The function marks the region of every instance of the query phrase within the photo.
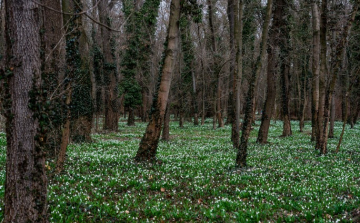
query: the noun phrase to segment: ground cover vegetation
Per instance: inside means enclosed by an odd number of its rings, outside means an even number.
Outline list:
[[[311,141],[311,123],[306,121],[303,133],[299,132],[297,121],[292,123],[293,135],[289,137],[279,137],[282,133],[282,122],[271,123],[268,144],[262,145],[256,143],[257,130],[260,124],[258,121],[250,135],[248,153],[248,167],[244,169],[233,168],[236,152],[229,138],[231,125],[212,131],[212,123],[208,119],[204,126],[195,126],[191,123],[185,123],[183,128],[179,128],[177,122],[170,122],[170,141],[160,141],[157,156],[159,160],[155,163],[137,163],[133,160],[146,125],[138,122],[136,126],[127,126],[125,120],[118,125],[123,129],[119,133],[93,134],[93,143],[73,144],[69,146],[64,171],[59,175],[55,174],[56,165],[54,160],[47,160],[46,167],[49,176],[48,195],[50,222],[148,222],[192,221],[205,222],[314,222],[350,222],[355,220],[353,216],[360,204],[360,153],[357,140],[360,134],[359,126],[352,129],[346,129],[340,153],[334,153],[338,139],[329,139],[328,156],[317,156],[318,152]],[[5,176],[6,141],[4,133],[0,133],[0,184],[4,186]],[[3,218],[4,198],[4,187],[0,186],[0,222]],[[340,134],[343,125],[339,122],[335,123],[335,135]]]
[[[359,196],[359,156],[355,142],[359,135],[357,124],[360,108],[360,23],[359,0],[116,0],[0,0],[0,220],[5,223],[49,222],[196,221],[202,222],[317,221],[360,221]]]

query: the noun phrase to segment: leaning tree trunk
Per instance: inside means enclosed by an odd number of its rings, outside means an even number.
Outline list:
[[[240,145],[238,149],[236,160],[236,167],[245,167],[246,165],[247,149],[251,128],[253,117],[253,113],[254,101],[256,89],[256,83],[259,75],[260,75],[262,68],[262,63],[265,59],[266,55],[266,44],[268,37],[268,31],[271,18],[272,6],[272,0],[268,0],[266,12],[266,16],[263,27],[262,34],[262,38],[260,46],[260,54],[257,58],[253,72],[249,82],[249,87],[246,100],[245,111],[245,116],[242,128],[242,133],[241,138]]]
[[[147,127],[144,135],[140,143],[140,145],[136,155],[135,160],[140,161],[150,161],[155,159],[156,157],[157,146],[159,141],[162,126],[166,109],[173,71],[178,49],[179,33],[179,24],[178,24],[180,16],[180,0],[172,0],[170,8],[170,15],[168,32],[167,39],[167,47],[165,51],[164,60],[163,66],[159,78],[158,88],[157,91],[157,95],[155,95],[155,99],[152,106],[152,112],[150,121]]]
[[[41,88],[40,31],[40,10],[38,5],[32,1],[17,0],[17,1],[8,0],[5,5],[6,13],[6,43],[7,47],[6,56],[6,71],[7,75],[5,88],[6,100],[4,101],[6,109],[6,119],[7,150],[6,169],[5,192],[4,200],[5,204],[4,218],[3,221],[7,223],[14,222],[47,222],[47,181],[45,167],[45,153],[43,150],[45,133],[40,131],[48,126],[42,125],[42,118],[47,115],[43,111],[42,96],[40,92]]]
[[[284,7],[283,0],[275,0],[274,4],[275,6],[272,24],[270,31],[269,38],[268,54],[267,73],[267,93],[264,107],[262,115],[261,122],[258,135],[257,142],[264,145],[267,141],[271,118],[273,114],[276,96],[277,64],[277,49],[279,45],[280,29],[281,22],[284,12]]]

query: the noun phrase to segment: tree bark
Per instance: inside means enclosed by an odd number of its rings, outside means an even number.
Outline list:
[[[64,164],[66,156],[67,147],[70,141],[70,131],[71,112],[68,108],[67,112],[64,125],[61,134],[61,141],[60,146],[59,153],[57,157],[56,169],[56,173],[59,174],[64,168]],[[67,91],[66,97],[66,101],[65,103],[67,107],[69,107],[71,102],[71,98],[72,92],[71,82],[70,81],[67,85],[66,91]]]
[[[151,161],[156,159],[156,155],[157,147],[159,140],[167,103],[171,82],[174,65],[176,58],[178,49],[179,33],[179,24],[178,24],[180,16],[180,0],[172,0],[170,7],[170,15],[168,32],[167,39],[167,48],[165,52],[164,62],[159,79],[159,83],[157,91],[156,99],[152,105],[153,109],[150,121],[146,129],[146,131],[140,143],[140,145],[136,155],[135,160],[140,161]]]
[[[170,137],[170,132],[169,134],[170,126],[170,109],[169,104],[170,106],[170,99],[167,104],[166,111],[165,110],[164,126],[162,132],[162,140],[167,141],[169,141]]]
[[[333,73],[331,77],[329,85],[326,90],[326,93],[324,97],[323,122],[322,129],[320,129],[321,135],[320,133],[319,144],[320,154],[325,155],[327,152],[327,147],[328,133],[330,114],[330,106],[334,91],[338,75],[342,69],[342,65],[344,50],[343,50],[347,45],[349,32],[358,10],[358,4],[357,0],[354,4],[352,12],[343,30],[339,41],[336,47],[335,58],[333,68],[334,68]]]
[[[267,51],[268,51],[267,76],[267,91],[266,98],[261,120],[261,124],[259,130],[257,141],[258,143],[263,144],[267,143],[269,127],[270,127],[270,122],[273,114],[276,96],[277,64],[278,66],[277,55],[277,48],[279,47],[280,29],[281,21],[284,15],[284,7],[283,0],[275,0],[274,4],[274,8],[272,26],[269,32],[269,43]]]
[[[13,222],[47,222],[47,183],[45,167],[45,154],[43,150],[44,142],[44,135],[39,128],[43,127],[39,122],[41,112],[39,107],[41,104],[38,92],[41,88],[41,75],[40,71],[41,67],[40,52],[41,43],[40,36],[40,10],[38,5],[31,1],[18,0],[16,1],[8,0],[5,3],[6,15],[6,43],[7,47],[6,56],[6,71],[9,75],[6,80],[8,85],[5,90],[6,96],[5,106],[6,108],[6,119],[7,152],[6,167],[5,192],[4,199],[5,203],[4,222],[8,223]]]
[[[240,101],[241,85],[243,69],[243,54],[242,50],[243,44],[242,38],[243,28],[242,17],[243,19],[243,1],[241,0],[235,2],[234,5],[235,14],[234,18],[235,22],[234,32],[235,50],[236,54],[235,55],[235,63],[233,77],[233,102],[232,100],[233,106],[233,113],[234,115],[232,123],[232,129],[231,138],[234,148],[238,148],[240,144]]]
[[[334,138],[334,133],[335,117],[335,97],[332,97],[331,103],[330,116],[330,121],[329,136],[327,137],[331,138]]]
[[[305,117],[305,113],[308,99],[307,95],[308,87],[307,88],[308,82],[308,64],[307,59],[306,57],[305,62],[306,64],[302,72],[302,80],[303,78],[301,85],[302,87],[301,92],[301,96],[300,113],[300,117],[299,126],[300,132],[303,132],[303,129],[305,125],[304,123]]]
[[[221,86],[222,82],[221,81],[220,69],[217,52],[217,47],[215,35],[215,31],[213,19],[214,19],[214,13],[212,0],[208,0],[207,2],[208,4],[208,8],[209,24],[211,35],[211,42],[213,61],[213,72],[216,76],[216,89],[214,93],[214,109],[215,115],[214,113],[213,129],[216,129],[216,119],[218,122],[218,127],[222,127],[224,126],[223,117],[222,119],[221,98],[222,96],[221,91],[222,93]]]
[[[61,141],[61,134],[63,126],[63,109],[61,109],[61,105],[63,102],[59,96],[65,90],[63,86],[65,71],[65,44],[62,18],[62,14],[56,13],[49,9],[44,7],[43,10],[43,19],[42,26],[44,31],[41,36],[44,52],[42,60],[43,60],[43,86],[47,93],[46,96],[47,100],[51,103],[51,107],[56,111],[47,113],[50,114],[49,121],[49,128],[46,137],[46,146],[47,156],[50,158],[56,158],[57,153],[59,152]],[[62,11],[61,2],[57,0],[50,0],[42,2],[48,7],[60,11]]]
[[[283,124],[283,131],[282,136],[286,137],[292,135],[291,125],[290,120],[290,109],[289,105],[290,99],[290,62],[291,64],[290,57],[290,28],[287,20],[289,15],[285,14],[280,23],[280,40],[279,44],[280,48],[280,58],[281,64],[280,68],[281,82],[281,105]],[[289,1],[283,0],[281,3],[285,12],[289,12]]]
[[[249,135],[250,137],[251,126],[253,118],[253,110],[254,104],[253,99],[255,98],[256,86],[257,79],[261,72],[262,68],[262,63],[265,59],[266,55],[266,44],[268,36],[268,31],[271,18],[272,6],[272,0],[268,0],[266,12],[266,16],[264,22],[262,33],[262,39],[260,45],[260,54],[257,58],[250,81],[249,82],[249,87],[246,100],[245,111],[245,116],[242,128],[242,133],[241,138],[240,145],[238,149],[236,160],[236,167],[245,167],[246,165],[247,150]]]
[[[118,97],[117,86],[116,67],[113,42],[111,34],[111,30],[103,26],[100,27],[103,40],[102,42],[103,44],[104,66],[105,92],[105,114],[104,129],[111,131],[118,131],[119,109],[119,102]],[[111,26],[108,1],[100,1],[99,6],[99,18],[101,23],[105,24],[110,27]],[[134,124],[133,122],[129,124]]]
[[[227,119],[225,125],[232,124],[235,128],[235,124],[233,124],[235,119],[235,107],[234,90],[233,92],[234,85],[235,69],[236,51],[234,41],[235,43],[235,33],[234,29],[235,25],[235,12],[237,11],[236,7],[238,7],[238,2],[237,1],[235,5],[233,0],[228,0],[227,10],[227,14],[229,25],[229,29],[230,37],[229,41],[230,53],[230,64],[229,73],[230,71],[229,80],[229,92],[228,103],[227,108],[229,112],[228,111]],[[235,136],[232,128],[231,139],[232,143],[233,142]],[[233,147],[237,149],[237,146]]]
[[[325,100],[326,94],[326,86],[325,79],[328,74],[327,59],[327,16],[328,12],[327,5],[327,0],[322,0],[321,5],[320,29],[320,44],[321,48],[320,53],[320,63],[319,86],[319,99],[318,120],[318,124],[319,128],[317,136],[316,148],[319,149],[321,154],[326,154],[327,152],[326,148],[320,149],[321,145],[323,145],[325,138],[324,133],[325,135],[324,128],[325,127],[324,122]]]
[[[315,0],[314,0],[312,4],[312,17],[313,35],[313,39],[312,62],[312,101],[311,105],[312,119],[312,130],[311,141],[315,141],[317,137],[317,135],[319,131],[318,120],[319,98],[319,77],[320,69],[319,65],[320,61],[320,19],[318,6]]]

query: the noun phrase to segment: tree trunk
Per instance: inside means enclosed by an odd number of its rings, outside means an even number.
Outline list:
[[[49,120],[51,128],[48,130],[46,138],[46,150],[48,158],[55,159],[60,148],[63,123],[63,109],[61,109],[61,104],[63,103],[60,96],[65,89],[62,86],[64,81],[65,69],[65,41],[63,38],[64,33],[63,29],[62,14],[53,12],[53,11],[47,8],[43,8],[43,22],[42,26],[44,31],[41,36],[44,49],[43,59],[44,63],[43,70],[43,88],[47,91],[46,98],[51,104],[51,108],[57,108],[55,112],[48,112],[50,115]],[[59,0],[55,0],[42,1],[48,7],[60,11],[62,8]]]
[[[305,63],[306,63],[305,67],[303,68],[302,75],[302,83],[301,96],[300,113],[300,117],[299,126],[300,132],[303,132],[305,116],[305,114],[307,103],[307,94],[308,86],[307,88],[308,82],[308,74],[307,76],[308,70],[308,65],[307,59],[305,59]]]
[[[5,2],[6,20],[6,43],[7,47],[6,56],[6,72],[9,74],[6,79],[7,85],[5,89],[6,125],[7,147],[5,190],[4,202],[5,200],[4,222],[8,223],[13,222],[47,222],[47,183],[45,167],[45,153],[43,150],[45,133],[40,130],[46,127],[38,121],[41,119],[41,95],[38,93],[41,89],[41,75],[40,71],[41,67],[40,52],[41,43],[40,36],[40,10],[35,2],[22,0],[12,1],[9,0]]]
[[[280,58],[281,64],[280,68],[281,82],[281,105],[283,124],[283,131],[282,136],[289,136],[293,134],[291,129],[289,104],[290,100],[290,63],[291,65],[290,56],[290,29],[289,25],[287,21],[289,16],[285,14],[280,23],[280,40],[279,44],[280,48]],[[289,12],[290,3],[286,0],[282,0],[281,4],[285,12]]]
[[[229,24],[230,40],[229,38],[230,54],[230,64],[229,73],[230,71],[229,80],[229,92],[228,103],[227,107],[228,111],[227,119],[225,125],[232,124],[234,128],[235,126],[234,122],[235,118],[235,110],[234,87],[235,68],[236,52],[234,41],[235,41],[235,33],[234,29],[235,25],[235,11],[237,17],[237,11],[236,7],[238,7],[238,3],[237,1],[235,5],[233,0],[228,0],[227,11],[227,13]],[[231,141],[234,142],[235,137],[234,132],[235,130],[232,129],[231,137]],[[237,148],[238,144],[237,146],[234,146],[234,148]]]
[[[240,144],[240,104],[241,86],[243,67],[243,54],[242,50],[243,44],[242,38],[243,28],[242,17],[243,19],[243,1],[241,0],[238,2],[234,2],[234,8],[235,12],[234,21],[235,25],[234,29],[235,53],[235,63],[233,77],[233,102],[232,100],[233,105],[233,109],[232,113],[234,114],[233,116],[231,138],[234,148],[238,148]]]
[[[327,154],[327,147],[328,133],[330,114],[330,106],[335,88],[336,83],[338,75],[342,68],[342,64],[344,53],[343,49],[347,46],[348,40],[348,36],[351,29],[352,24],[355,18],[358,8],[358,2],[356,1],[353,7],[353,10],[344,28],[339,41],[336,47],[335,57],[334,62],[333,68],[334,68],[330,81],[329,85],[326,90],[326,93],[324,97],[324,101],[323,128],[319,130],[322,132],[320,137],[319,144],[320,154]],[[325,1],[327,0],[322,0]]]
[[[317,137],[317,135],[319,131],[318,120],[319,98],[319,77],[320,69],[319,65],[320,61],[320,19],[318,6],[315,0],[314,0],[312,4],[312,17],[313,35],[313,39],[312,62],[312,101],[311,105],[312,119],[312,130],[311,141],[315,141]]]
[[[216,41],[214,23],[213,21],[214,17],[214,13],[212,0],[208,0],[207,2],[208,4],[208,8],[209,24],[211,35],[211,47],[213,59],[213,69],[212,67],[213,72],[216,76],[216,89],[214,93],[214,109],[215,115],[214,113],[213,129],[216,129],[216,120],[218,120],[218,127],[222,127],[224,126],[223,117],[222,119],[221,98],[221,79],[220,70],[217,52],[217,48]]]
[[[61,137],[61,142],[59,152],[57,159],[56,168],[56,173],[59,174],[64,168],[64,164],[66,156],[67,147],[69,143],[70,139],[70,130],[71,112],[69,108],[66,115],[65,122],[65,123],[62,130]],[[69,107],[71,102],[71,98],[72,92],[71,82],[69,82],[66,89],[67,93],[66,97],[66,101],[65,103],[67,107]]]
[[[146,87],[142,87],[142,98],[141,115],[141,120],[142,122],[146,122],[148,118],[148,89]]]
[[[250,137],[251,126],[253,118],[253,110],[254,104],[253,99],[255,98],[256,86],[257,79],[261,72],[262,68],[262,63],[265,59],[266,55],[266,44],[268,37],[268,31],[271,18],[272,6],[272,0],[268,0],[267,4],[266,15],[264,22],[262,33],[262,39],[260,45],[260,54],[257,58],[250,81],[249,82],[249,87],[246,100],[245,111],[245,116],[242,128],[242,133],[241,138],[240,145],[238,149],[236,160],[236,167],[245,167],[246,165],[247,150],[249,135]]]
[[[170,137],[170,132],[169,134],[170,126],[170,109],[169,104],[170,106],[170,99],[167,104],[166,109],[164,121],[164,126],[162,132],[162,140],[167,141],[169,141]]]
[[[148,161],[155,160],[156,156],[157,147],[159,140],[167,103],[171,82],[174,65],[176,59],[178,47],[179,35],[179,26],[178,22],[180,17],[180,0],[172,0],[170,8],[170,15],[168,32],[167,41],[167,48],[165,52],[164,62],[159,79],[159,83],[157,91],[156,99],[152,106],[152,112],[150,121],[146,129],[146,131],[140,143],[140,145],[136,155],[135,160],[140,161]]]
[[[129,126],[135,126],[135,119],[134,108],[130,107],[128,108],[129,110],[129,112],[127,124]]]
[[[198,109],[199,111],[198,106],[197,95],[196,80],[196,76],[193,70],[192,75],[192,80],[193,86],[192,90],[193,90],[191,95],[192,99],[193,110],[194,118],[194,124],[195,126],[199,125],[198,114]]]
[[[266,144],[268,137],[268,133],[271,119],[273,114],[276,96],[277,64],[278,66],[277,57],[277,49],[279,45],[280,29],[281,20],[283,19],[284,10],[283,0],[275,0],[274,5],[275,6],[272,24],[272,26],[269,32],[269,43],[267,51],[268,51],[267,76],[267,91],[265,103],[262,115],[261,122],[258,135],[257,142],[261,144]]]
[[[328,149],[320,149],[321,145],[325,144],[324,143],[325,137],[324,126],[325,128],[324,117],[325,106],[326,88],[326,76],[328,75],[327,58],[327,4],[327,0],[322,0],[321,4],[321,8],[320,31],[320,43],[321,47],[320,56],[320,64],[319,87],[319,98],[318,121],[319,131],[317,137],[316,148],[319,149],[321,154],[326,154]]]
[[[103,48],[104,62],[105,96],[105,121],[103,126],[105,130],[114,131],[118,131],[119,109],[119,102],[118,98],[117,85],[116,68],[114,46],[114,40],[112,40],[111,31],[107,28],[101,25],[101,29]],[[99,6],[99,14],[100,22],[107,25],[107,26],[111,27],[109,11],[108,1],[100,1]]]
[[[327,137],[331,138],[334,138],[334,132],[335,116],[335,97],[332,97],[331,103],[330,118],[330,123],[329,136]]]

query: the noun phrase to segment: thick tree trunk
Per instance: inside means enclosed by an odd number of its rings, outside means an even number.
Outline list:
[[[40,116],[41,96],[37,93],[40,89],[41,80],[40,39],[40,10],[38,5],[31,1],[18,0],[16,1],[7,0],[5,3],[6,15],[6,43],[7,47],[6,56],[6,71],[11,74],[6,80],[8,85],[5,90],[6,96],[5,104],[7,121],[6,125],[7,145],[5,191],[4,202],[5,200],[4,222],[8,223],[13,222],[47,222],[47,183],[45,167],[45,154],[43,150],[45,135],[41,132],[41,128],[45,128],[39,122]]]
[[[57,159],[56,168],[56,172],[59,174],[64,168],[64,164],[66,156],[67,147],[70,141],[70,127],[71,117],[71,113],[70,109],[68,109],[65,120],[65,123],[62,130],[61,137],[61,142],[59,152]],[[67,92],[66,97],[66,101],[65,103],[67,107],[69,107],[71,102],[71,98],[72,92],[71,82],[69,82],[66,89]]]
[[[324,143],[325,137],[325,131],[324,114],[325,108],[326,86],[326,76],[328,75],[327,58],[327,4],[327,0],[322,0],[321,4],[321,8],[320,31],[320,43],[321,47],[320,56],[320,64],[319,87],[319,101],[318,118],[318,122],[319,130],[317,135],[316,148],[319,149],[321,154],[327,154],[327,148],[320,149],[321,145],[325,144]]]
[[[276,96],[277,64],[278,66],[277,55],[277,49],[279,45],[280,29],[280,23],[283,18],[284,10],[283,0],[275,0],[274,5],[275,6],[272,24],[272,26],[269,32],[269,43],[267,51],[268,51],[267,76],[267,91],[266,98],[261,120],[261,123],[258,134],[257,142],[261,144],[266,144],[268,137],[268,133],[271,119],[273,114]]]
[[[42,44],[44,48],[43,61],[44,61],[43,68],[43,87],[47,92],[47,100],[51,103],[50,107],[57,108],[61,107],[62,102],[59,96],[64,91],[64,87],[58,87],[63,85],[65,70],[65,41],[63,37],[64,34],[62,18],[62,14],[53,12],[53,11],[47,8],[43,8],[43,23],[42,23],[44,31],[42,34]],[[47,112],[50,114],[54,114],[49,117],[51,129],[48,130],[46,138],[46,149],[48,157],[55,158],[60,148],[63,123],[63,109],[57,109],[56,112]],[[59,0],[42,1],[48,7],[60,11],[62,10],[61,3]]]
[[[111,31],[107,28],[101,25],[102,40],[103,46],[104,64],[105,94],[105,121],[103,126],[105,130],[114,131],[118,131],[119,109],[119,102],[117,88],[116,65],[114,51],[113,51]],[[107,25],[107,26],[111,27],[109,11],[108,1],[100,1],[99,6],[99,14],[100,22]]]
[[[148,161],[155,160],[156,156],[157,147],[159,140],[167,103],[171,82],[174,65],[176,59],[178,47],[179,35],[179,24],[178,24],[180,16],[180,0],[172,0],[170,8],[170,15],[168,33],[167,39],[168,43],[165,53],[164,63],[162,68],[161,75],[159,78],[160,82],[157,91],[156,99],[151,107],[153,107],[150,121],[146,129],[146,131],[140,143],[140,145],[136,155],[135,160],[140,161]]]
[[[253,111],[254,103],[253,101],[255,97],[257,79],[261,72],[262,68],[262,64],[265,59],[266,55],[266,45],[268,37],[268,31],[271,18],[272,6],[272,0],[268,0],[266,12],[266,16],[264,22],[262,33],[262,39],[260,45],[260,54],[257,59],[255,65],[254,70],[250,79],[249,84],[249,89],[247,94],[245,112],[245,116],[242,128],[242,132],[240,144],[237,155],[236,160],[236,167],[245,167],[246,165],[247,150],[248,142],[250,134],[253,117]]]
[[[313,39],[312,62],[312,100],[311,104],[312,122],[312,130],[311,141],[315,141],[317,137],[317,135],[319,131],[318,120],[319,98],[319,77],[320,69],[319,65],[320,61],[320,19],[318,6],[316,2],[317,1],[313,1],[312,6],[312,17],[313,35]]]
[[[169,141],[170,137],[170,109],[169,104],[170,106],[170,99],[167,104],[166,109],[164,121],[164,126],[162,132],[162,140],[167,141]]]
[[[290,120],[290,110],[289,106],[290,100],[290,62],[291,64],[290,57],[290,28],[286,18],[290,15],[285,14],[280,23],[280,40],[279,44],[280,48],[280,58],[281,64],[280,68],[281,80],[281,105],[283,124],[283,131],[282,136],[288,136],[292,135],[291,125]],[[290,4],[287,0],[282,0],[281,4],[285,12],[289,12],[288,11]]]
[[[75,81],[74,85],[76,86],[72,91],[72,106],[76,112],[72,111],[71,132],[71,138],[75,143],[91,142],[91,133],[93,122],[93,108],[92,85],[90,67],[90,43],[88,38],[88,34],[91,31],[87,29],[85,17],[80,17],[76,20],[78,20],[77,25],[80,35],[78,38],[78,44],[79,54],[81,61],[81,67],[76,67],[81,74],[76,74]],[[78,9],[74,9],[74,11],[78,10],[82,10],[82,0],[74,3]]]

